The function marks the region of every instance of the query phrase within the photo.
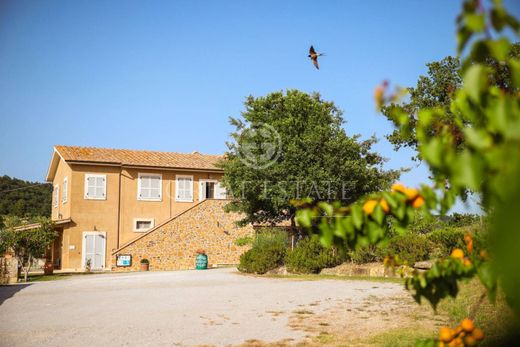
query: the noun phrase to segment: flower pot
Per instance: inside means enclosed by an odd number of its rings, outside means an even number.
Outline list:
[[[149,263],[140,263],[140,271],[149,271]]]
[[[44,265],[43,269],[44,271],[44,275],[52,275],[54,269],[52,261],[48,260],[47,260]]]

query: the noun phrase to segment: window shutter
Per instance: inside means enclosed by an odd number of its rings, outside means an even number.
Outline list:
[[[215,198],[218,199],[226,199],[227,197],[227,192],[225,188],[220,185],[220,182],[219,182],[215,184]]]

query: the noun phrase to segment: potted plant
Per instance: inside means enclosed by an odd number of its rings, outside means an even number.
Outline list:
[[[146,259],[141,259],[140,264],[140,271],[149,271],[149,260],[145,258]]]
[[[49,259],[47,259],[45,263],[43,268],[44,272],[44,275],[52,275],[53,273],[53,264],[51,260]]]
[[[91,270],[91,259],[87,259],[85,265],[85,270],[86,272],[90,272]]]
[[[208,258],[204,249],[199,249],[195,252],[197,253],[196,260],[196,269],[198,270],[202,270],[207,269],[208,265]]]

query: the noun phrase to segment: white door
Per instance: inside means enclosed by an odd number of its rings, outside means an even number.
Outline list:
[[[83,253],[84,255],[83,263],[83,267],[87,267],[90,261],[90,270],[103,270],[105,266],[105,256],[106,240],[105,233],[85,232],[84,235]]]

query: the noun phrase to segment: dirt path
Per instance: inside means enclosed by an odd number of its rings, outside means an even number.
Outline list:
[[[307,343],[316,340],[316,335],[325,334],[343,336],[353,341],[392,327],[416,323],[417,313],[412,308],[417,308],[400,284],[363,281],[340,281],[336,280],[306,281],[254,277],[238,275],[234,269],[218,270],[95,275],[50,282],[41,282],[19,287],[0,287],[0,334],[3,344],[11,346],[50,346],[63,345],[86,346],[135,346],[157,346],[230,345],[282,342],[282,344]]]

